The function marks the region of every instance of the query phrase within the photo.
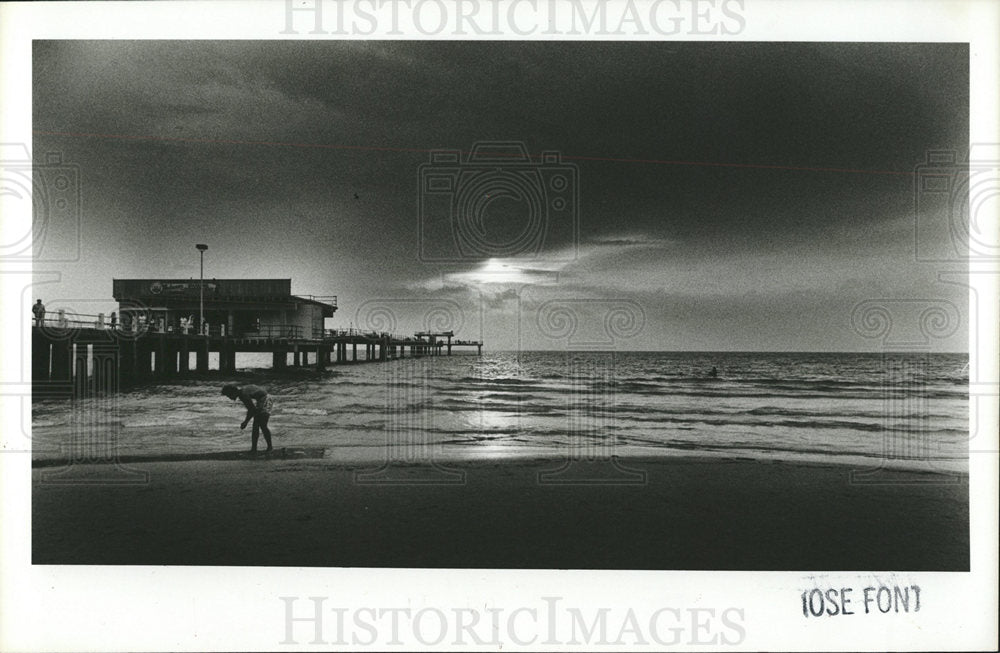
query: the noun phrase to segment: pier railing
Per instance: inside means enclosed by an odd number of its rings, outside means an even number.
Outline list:
[[[111,330],[135,334],[148,333],[165,333],[179,335],[198,335],[194,324],[165,324],[154,317],[150,318],[143,314],[130,314],[121,318],[107,314],[87,314],[61,310],[47,313],[43,319],[31,318],[31,324],[50,331],[66,331],[84,329]],[[216,337],[229,335],[233,337],[271,339],[303,339],[308,338],[313,340],[355,338],[371,340],[420,341],[410,337],[403,337],[384,332],[352,328],[338,329],[307,328],[299,324],[268,324],[253,328],[238,329],[227,333],[226,325],[218,323],[208,323],[205,335]]]
[[[127,313],[122,316],[103,314],[86,314],[60,310],[46,313],[43,319],[32,318],[30,322],[48,332],[57,333],[88,329],[115,331],[135,335],[146,334],[199,335],[194,325],[183,321],[179,324],[166,324],[160,319],[143,314]],[[348,339],[421,345],[445,346],[447,341],[423,338],[355,328],[339,329],[308,328],[298,324],[268,324],[253,328],[228,331],[225,324],[209,322],[203,335],[214,337],[228,336],[237,338],[271,340],[286,339],[339,341]],[[450,343],[455,346],[482,344],[473,340],[454,339]]]
[[[198,335],[194,324],[185,322],[178,324],[167,324],[153,317],[148,317],[144,314],[127,314],[120,317],[116,315],[77,313],[61,310],[46,313],[44,318],[31,318],[31,324],[50,332],[60,332],[87,329],[105,330],[131,334],[158,333]],[[207,324],[206,335],[215,336],[225,335],[225,324]]]
[[[337,295],[294,295],[297,297],[323,303],[337,308]]]
[[[271,353],[273,368],[312,366],[321,371],[334,364],[386,361],[412,357],[451,355],[453,346],[474,346],[482,354],[482,342],[466,340],[435,340],[441,334],[429,333],[406,336],[365,329],[322,329],[293,324],[271,324],[228,331],[226,322],[209,323],[205,333],[196,335],[192,319],[168,324],[166,315],[158,311],[122,311],[121,315],[78,313],[59,308],[40,319],[32,317],[31,346],[32,381],[51,395],[79,397],[111,392],[141,383],[209,371],[209,354],[217,356],[218,369],[224,373],[237,371],[236,353]]]
[[[112,328],[110,318],[103,314],[96,315],[73,313],[60,311],[56,312],[47,312],[43,319],[32,317],[31,321],[33,325],[53,330],[63,330],[87,328]]]
[[[240,331],[236,331],[233,335],[237,337],[248,338],[279,339],[298,339],[304,337],[304,330],[301,325],[291,324],[271,324],[267,325],[262,325],[257,328]]]

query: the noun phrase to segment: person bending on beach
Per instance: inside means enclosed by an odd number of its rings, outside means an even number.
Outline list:
[[[273,400],[264,388],[256,385],[249,385],[242,387],[230,382],[222,387],[221,393],[234,401],[240,399],[247,408],[247,415],[240,428],[245,429],[248,423],[253,419],[251,453],[256,453],[259,435],[262,431],[267,445],[266,451],[272,451],[271,433],[267,426],[273,405]]]

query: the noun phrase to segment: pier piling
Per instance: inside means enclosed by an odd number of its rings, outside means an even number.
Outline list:
[[[99,343],[93,345],[92,352],[93,378],[93,389],[96,394],[108,394],[116,391],[120,388],[119,370],[123,367],[120,362],[121,347],[116,343]]]
[[[57,340],[52,343],[51,361],[51,380],[56,381],[69,381],[71,378],[70,367],[70,363],[72,344],[69,340]]]
[[[482,341],[452,341],[448,333],[419,333],[414,337],[350,330],[314,332],[312,337],[302,337],[297,329],[283,327],[269,335],[258,327],[247,333],[233,333],[226,322],[198,334],[172,328],[163,319],[149,320],[131,316],[118,327],[99,320],[68,320],[61,316],[41,326],[32,326],[31,372],[33,382],[67,383],[65,392],[81,397],[117,391],[150,381],[160,382],[191,373],[193,368],[202,373],[208,372],[211,353],[217,353],[219,371],[226,375],[236,371],[236,352],[270,353],[273,369],[284,369],[290,365],[324,370],[334,363],[382,362],[406,357],[408,347],[410,357],[437,356],[451,353],[454,347],[475,347],[481,356]],[[365,348],[360,359],[358,349]]]
[[[81,398],[89,395],[87,367],[87,346],[76,346],[76,352],[74,355],[74,374],[73,379],[74,397]]]
[[[188,337],[184,336],[181,340],[179,348],[179,361],[178,369],[179,373],[184,374],[189,373],[190,361],[190,353]]]
[[[32,335],[32,379],[49,380],[51,343],[36,329]]]

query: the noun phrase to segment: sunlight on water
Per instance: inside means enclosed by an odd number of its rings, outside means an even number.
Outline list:
[[[826,461],[860,457],[874,461],[890,459],[893,465],[925,469],[929,464],[964,469],[969,445],[966,355],[799,354],[536,352],[491,352],[479,357],[462,355],[336,366],[329,371],[246,369],[231,380],[265,385],[276,399],[271,425],[276,446],[322,446],[335,458],[339,449],[410,447],[409,455],[500,457],[587,451],[597,456],[693,454]],[[224,378],[215,376],[144,388],[114,396],[76,402],[40,400],[33,405],[33,457],[61,457],[78,440],[102,442],[123,454],[203,452],[249,448],[249,432],[238,429],[245,410],[218,394]],[[240,364],[267,364],[266,356],[246,356]]]

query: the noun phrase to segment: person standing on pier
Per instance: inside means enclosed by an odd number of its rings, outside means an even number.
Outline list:
[[[241,426],[241,430],[246,428],[247,424],[253,419],[251,453],[256,453],[259,436],[262,431],[267,445],[266,451],[273,451],[271,433],[268,427],[268,423],[273,405],[273,400],[264,388],[256,385],[249,385],[241,387],[233,383],[229,383],[222,386],[221,393],[232,400],[241,400],[247,409],[247,415]]]
[[[32,310],[35,320],[35,327],[42,327],[46,313],[46,309],[41,299],[38,299],[35,305],[33,305]]]

